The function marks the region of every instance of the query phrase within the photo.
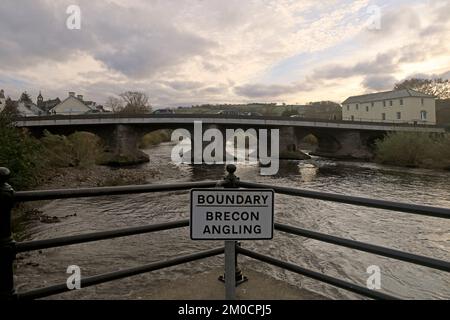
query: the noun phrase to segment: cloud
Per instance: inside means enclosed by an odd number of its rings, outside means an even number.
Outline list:
[[[408,1],[360,0],[308,0],[302,1],[282,0],[250,1],[190,0],[165,1],[153,0],[116,0],[100,1],[78,0],[2,0],[0,14],[0,84],[12,96],[26,90],[35,96],[41,89],[49,99],[52,95],[62,97],[72,90],[101,102],[108,96],[128,90],[140,90],[148,93],[154,105],[223,102],[247,102],[252,99],[293,102],[329,99],[339,101],[360,91],[384,89],[396,79],[401,79],[415,73],[442,74],[450,69],[449,51],[450,23],[446,16],[450,10],[450,2],[445,0]],[[82,30],[67,30],[66,25],[66,7],[73,4],[80,5],[82,12]],[[378,3],[382,10],[381,30],[368,30],[364,26],[367,15],[367,6]]]
[[[274,98],[286,95],[294,94],[302,91],[306,91],[311,90],[312,86],[311,85],[303,84],[279,85],[271,84],[273,85],[257,84],[246,84],[248,85],[238,86],[234,88],[234,92],[238,95],[248,98]]]
[[[371,75],[365,77],[362,83],[363,86],[368,89],[372,91],[377,91],[392,90],[394,86],[397,81],[395,77],[388,75]]]
[[[326,79],[347,78],[355,76],[370,74],[377,74],[387,72],[387,71],[392,72],[397,70],[398,66],[395,61],[391,53],[386,53],[377,55],[375,59],[370,61],[365,61],[354,64],[356,65],[350,66],[332,65],[320,68],[314,72],[312,77],[316,79]]]

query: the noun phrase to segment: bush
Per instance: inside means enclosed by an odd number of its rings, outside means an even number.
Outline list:
[[[308,144],[314,146],[318,145],[318,140],[314,135],[310,134],[308,135],[304,138],[302,140],[303,143]]]
[[[145,135],[142,139],[140,146],[142,148],[148,148],[146,147],[157,145],[163,142],[166,142],[171,141],[171,131],[162,129],[163,130],[157,130]]]
[[[68,137],[59,135],[54,135],[47,131],[45,131],[44,136],[41,141],[46,153],[46,165],[53,167],[77,167],[86,168],[94,165],[101,153],[100,140],[98,137],[93,134],[85,132],[76,132]]]
[[[11,118],[5,113],[0,113],[0,166],[8,168],[11,172],[10,184],[17,190],[22,190],[30,187],[36,184],[42,171],[42,147],[40,143],[37,139],[32,138],[26,130],[15,128],[12,123]]]
[[[58,168],[74,166],[75,164],[72,158],[72,146],[70,141],[64,136],[51,134],[47,129],[44,133],[43,139],[41,137],[41,142],[45,150],[45,161],[47,166],[52,167],[60,167]]]
[[[100,140],[97,136],[91,133],[85,132],[76,132],[69,136],[68,139],[72,146],[72,158],[75,164],[75,166],[85,168],[95,165],[95,164],[101,153]]]
[[[437,168],[450,168],[450,134],[445,134],[441,135],[425,133],[397,132],[390,133],[382,140],[376,141],[376,161],[381,163],[412,167]]]

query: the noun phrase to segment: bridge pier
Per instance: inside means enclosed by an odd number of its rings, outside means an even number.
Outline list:
[[[307,160],[312,158],[301,151],[298,147],[300,143],[300,140],[304,138],[307,134],[293,127],[280,127],[279,148],[279,154],[280,160]]]
[[[141,139],[141,132],[130,125],[118,124],[113,126],[112,130],[99,130],[97,133],[105,143],[105,152],[104,159],[101,160],[102,164],[113,166],[120,166],[131,165],[149,162],[149,156],[139,149],[139,143]]]
[[[327,132],[322,131],[314,133],[317,137],[319,141],[318,148],[310,154],[317,156],[340,159],[346,159],[369,160],[373,159],[374,155],[374,152],[371,147],[371,142],[377,138],[381,138],[382,134],[377,134],[361,131],[347,131],[331,130]]]

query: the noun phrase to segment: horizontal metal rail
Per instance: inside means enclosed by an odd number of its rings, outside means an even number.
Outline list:
[[[192,188],[211,188],[216,186],[218,182],[216,181],[206,181],[202,182],[177,183],[173,184],[153,184],[128,186],[108,187],[87,188],[71,189],[50,190],[34,191],[21,191],[13,193],[15,202],[21,202],[45,200],[88,197],[108,196],[113,195],[135,194],[153,192],[160,192],[184,190],[188,190]]]
[[[322,282],[356,293],[367,297],[375,299],[390,300],[397,300],[398,298],[387,294],[371,290],[361,286],[326,275],[304,268],[294,264],[290,263],[259,253],[240,247],[237,247],[236,250],[241,254],[254,259],[259,260],[284,269],[297,273]]]
[[[220,119],[239,120],[243,119],[250,120],[277,120],[322,123],[345,124],[361,124],[374,125],[412,127],[427,127],[442,128],[445,126],[440,126],[421,123],[397,122],[358,118],[356,120],[334,119],[329,119],[309,117],[304,118],[296,117],[291,117],[272,115],[264,115],[260,116],[252,115],[223,115],[215,113],[205,114],[200,113],[194,114],[183,113],[175,114],[147,114],[125,113],[104,113],[100,114],[82,114],[60,115],[48,115],[28,117],[17,117],[12,120],[17,123],[22,121],[31,123],[46,120],[71,120],[108,119],[126,119],[153,118],[168,119],[172,118],[177,119],[192,119],[192,121],[208,118]]]
[[[3,219],[1,225],[10,226],[11,209],[15,203],[21,202],[73,198],[105,196],[186,190],[194,188],[213,188],[218,186],[231,187],[258,188],[266,188],[273,189],[277,193],[321,200],[416,214],[448,219],[450,218],[450,209],[357,197],[248,182],[240,182],[234,174],[236,167],[228,164],[227,169],[229,175],[222,181],[212,181],[169,184],[90,188],[13,192],[6,183],[9,173],[7,169],[0,170],[0,189],[3,199],[0,205],[0,211],[7,213],[0,216]],[[16,243],[12,240],[10,228],[5,228],[0,239],[2,259],[0,263],[4,271],[0,285],[0,296],[12,297],[14,292],[13,273],[13,261],[17,253],[129,236],[190,226],[189,219],[179,221],[76,235],[43,240],[29,241]],[[354,249],[404,261],[444,271],[450,272],[450,263],[445,261],[361,242],[337,237],[278,223],[274,227],[280,231]],[[236,252],[244,255],[343,289],[368,297],[378,299],[398,299],[395,297],[301,267],[297,265],[246,249],[237,246]],[[172,258],[138,267],[93,276],[81,279],[81,287],[87,287],[177,265],[222,254],[226,251],[223,247]],[[36,299],[69,291],[68,284],[64,283],[48,287],[17,294],[15,297],[19,299]]]
[[[133,276],[153,271],[178,265],[206,258],[219,255],[224,253],[224,248],[220,247],[191,254],[177,257],[164,261],[156,262],[141,266],[118,271],[109,273],[102,274],[84,278],[81,279],[81,288],[83,288],[111,281]],[[18,294],[17,295],[17,299],[37,299],[45,297],[70,291],[66,283],[59,284]]]
[[[275,229],[280,231],[305,237],[341,246],[375,254],[395,259],[444,271],[450,272],[450,263],[448,262],[428,257],[413,254],[380,246],[374,245],[352,240],[342,238],[295,227],[283,224],[275,223]]]
[[[57,247],[76,244],[84,243],[102,240],[116,238],[153,232],[185,227],[189,226],[189,219],[184,219],[186,220],[143,226],[126,228],[106,231],[62,237],[58,238],[21,242],[15,243],[15,251],[18,253]]]
[[[441,218],[450,219],[450,209],[421,205],[402,203],[397,202],[373,199],[353,196],[349,196],[331,193],[327,193],[315,191],[269,185],[240,181],[237,182],[238,186],[246,188],[264,188],[272,189],[277,193],[321,200],[348,204],[367,207],[377,208],[395,211],[435,217]]]

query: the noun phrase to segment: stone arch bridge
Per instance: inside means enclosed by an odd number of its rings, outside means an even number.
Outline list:
[[[373,157],[372,147],[375,140],[383,137],[386,133],[394,131],[444,133],[445,129],[437,126],[415,125],[400,123],[365,122],[343,121],[334,121],[294,118],[258,116],[236,116],[185,114],[156,115],[152,114],[98,114],[94,115],[60,116],[56,115],[51,116],[20,118],[16,119],[15,123],[17,127],[27,128],[34,136],[41,136],[45,129],[54,134],[68,135],[77,131],[84,131],[96,134],[103,140],[109,151],[114,157],[129,159],[129,163],[148,161],[148,157],[138,149],[138,144],[144,134],[161,129],[174,129],[183,128],[193,132],[194,128],[194,121],[202,121],[203,131],[213,127],[223,132],[227,129],[274,129],[280,129],[280,157],[283,158],[283,154],[290,154],[297,152],[300,141],[309,134],[313,134],[318,140],[318,147],[313,154],[324,157],[352,159],[369,159]]]

